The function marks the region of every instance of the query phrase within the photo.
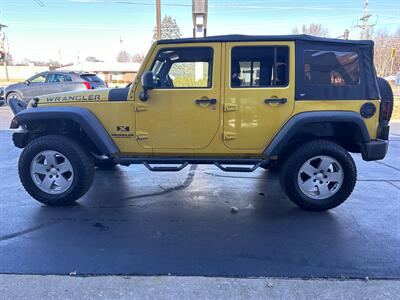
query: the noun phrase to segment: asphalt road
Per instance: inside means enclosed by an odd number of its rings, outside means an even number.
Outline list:
[[[400,124],[394,124],[388,157],[383,161],[366,163],[356,156],[359,178],[355,191],[343,205],[326,213],[316,213],[301,211],[286,198],[281,190],[276,175],[260,169],[252,173],[225,173],[212,166],[191,166],[178,173],[152,173],[142,166],[120,167],[113,171],[97,171],[94,185],[76,206],[68,208],[49,208],[34,201],[22,188],[17,175],[17,162],[20,151],[12,146],[11,131],[5,130],[10,117],[3,107],[0,112],[0,141],[0,273],[37,274],[118,275],[154,275],[169,274],[176,275],[301,277],[400,278]],[[231,213],[231,206],[239,207],[238,213]]]

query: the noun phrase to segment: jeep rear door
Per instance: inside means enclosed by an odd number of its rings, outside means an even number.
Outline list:
[[[164,44],[157,47],[144,69],[153,71],[155,88],[149,92],[148,101],[141,101],[137,96],[135,100],[136,120],[136,137],[140,145],[146,148],[159,149],[162,153],[162,149],[178,149],[202,149],[208,146],[215,136],[220,127],[221,95],[221,43],[195,43],[191,44]],[[138,95],[142,89],[141,83],[134,94]]]
[[[286,121],[287,121],[294,109],[294,87],[295,73],[294,66],[295,54],[294,42],[228,42],[225,49],[225,77],[223,125],[224,129],[223,137],[225,145],[232,149],[264,149]]]

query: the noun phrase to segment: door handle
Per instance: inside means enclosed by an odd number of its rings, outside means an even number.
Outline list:
[[[287,102],[287,98],[269,98],[264,100],[264,103],[269,104],[283,104]]]
[[[199,105],[204,104],[210,104],[214,105],[218,102],[217,101],[216,99],[197,99],[196,98],[195,103]]]

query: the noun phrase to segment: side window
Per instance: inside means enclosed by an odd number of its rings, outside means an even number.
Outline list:
[[[60,74],[50,74],[48,77],[48,82],[51,83],[60,83],[64,82],[66,77],[70,77],[68,76],[67,76]],[[69,80],[72,81],[72,80],[73,79]]]
[[[71,76],[69,75],[62,75],[65,82],[71,82],[72,80]]]
[[[212,84],[212,75],[213,49],[208,47],[188,47],[186,48],[172,48],[160,50],[157,55],[152,67],[156,88],[211,88]]]
[[[30,79],[30,82],[33,83],[44,83],[46,80],[46,75],[42,74],[40,75],[38,75]]]
[[[304,68],[305,84],[310,85],[326,85],[335,86],[356,85],[360,83],[359,72],[360,74],[358,54],[354,52],[328,51],[314,50],[304,50]]]
[[[289,75],[289,48],[286,46],[241,46],[232,48],[231,57],[231,88],[250,87],[284,87],[288,85]]]

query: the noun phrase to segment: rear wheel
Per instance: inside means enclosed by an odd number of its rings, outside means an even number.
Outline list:
[[[344,148],[337,144],[329,141],[319,140],[306,143],[298,147],[292,154],[288,156],[281,171],[281,184],[286,193],[291,200],[300,207],[307,210],[322,211],[336,207],[345,201],[349,196],[353,190],[357,179],[357,173],[355,164],[351,156]]]
[[[27,145],[20,156],[19,165],[19,176],[24,187],[29,194],[38,201],[48,205],[69,205],[73,203],[88,191],[93,181],[94,173],[94,165],[92,157],[72,139],[63,136],[51,135],[47,135],[36,139]]]

